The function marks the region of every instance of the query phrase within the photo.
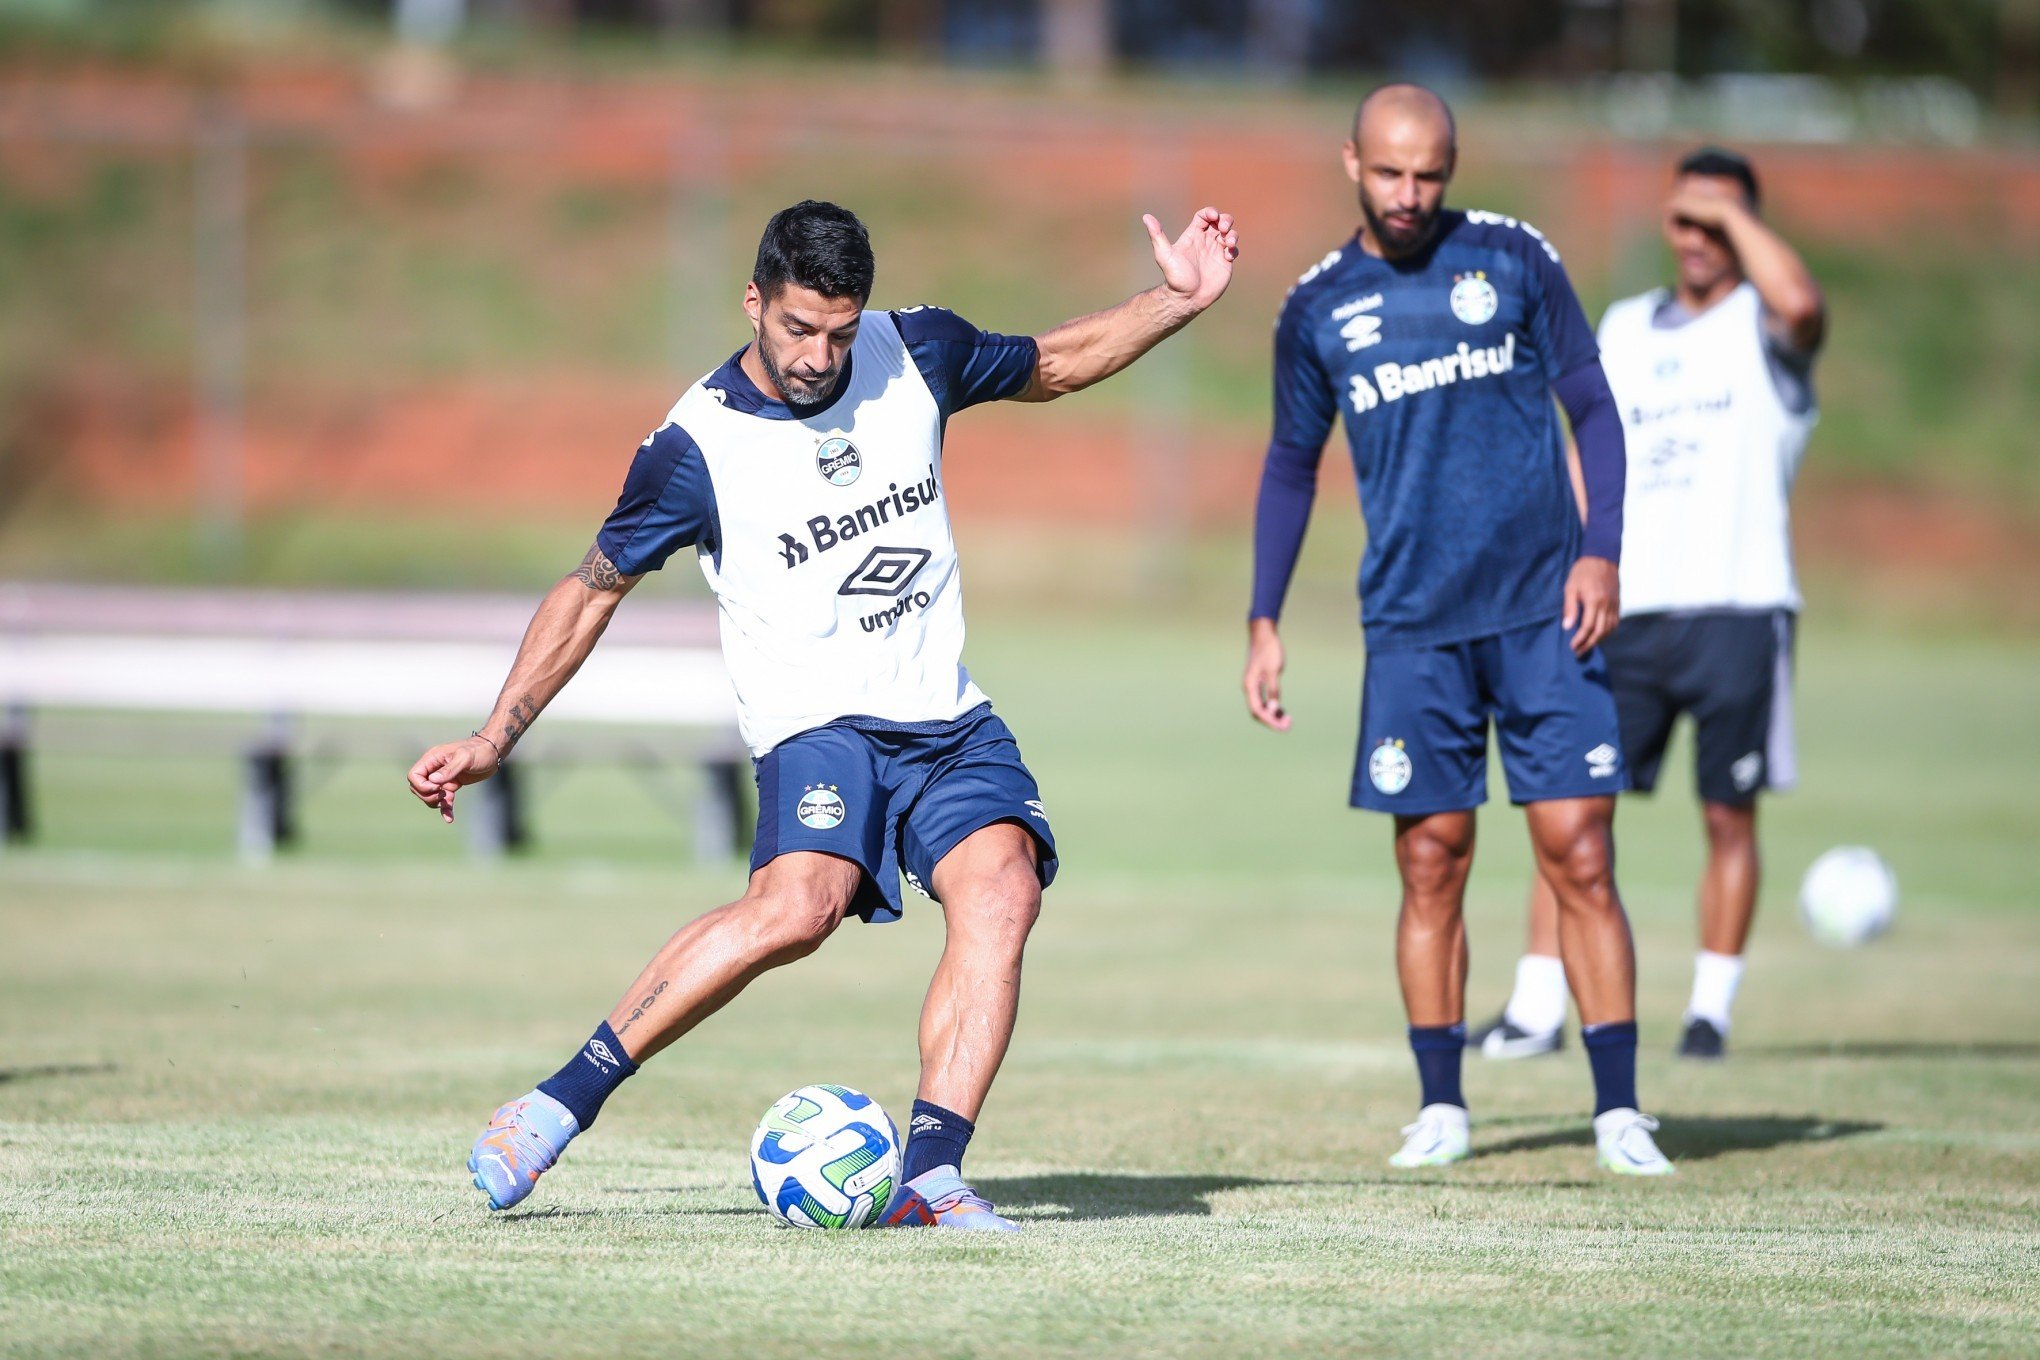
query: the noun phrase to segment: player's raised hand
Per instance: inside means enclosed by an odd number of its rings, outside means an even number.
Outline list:
[[[1685,181],[1668,199],[1665,211],[1667,217],[1676,225],[1691,224],[1705,229],[1719,231],[1725,226],[1728,216],[1743,206],[1739,200],[1710,184]]]
[[[1251,620],[1248,657],[1242,682],[1249,714],[1257,721],[1275,731],[1288,731],[1292,719],[1281,704],[1281,676],[1287,659],[1273,620],[1263,618]]]
[[[1565,585],[1562,626],[1573,633],[1571,647],[1577,655],[1584,656],[1615,630],[1619,615],[1619,572],[1615,563],[1601,557],[1583,556],[1575,562]]]
[[[1207,206],[1196,213],[1182,234],[1172,243],[1165,235],[1158,219],[1150,214],[1143,217],[1166,288],[1196,311],[1201,311],[1220,298],[1229,284],[1238,251],[1238,236],[1232,215]]]
[[[442,744],[429,749],[410,769],[407,776],[410,789],[425,804],[440,811],[443,821],[450,823],[454,820],[455,795],[458,788],[484,780],[495,772],[500,763],[493,746],[478,736],[460,741]]]

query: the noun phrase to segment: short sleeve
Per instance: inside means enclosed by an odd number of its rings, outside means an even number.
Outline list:
[[[684,547],[700,545],[719,552],[719,531],[713,486],[700,449],[682,427],[668,423],[652,434],[637,450],[618,501],[596,538],[596,545],[623,576],[633,576],[659,569],[673,553]]]
[[[1337,412],[1337,394],[1310,334],[1307,309],[1300,301],[1301,293],[1292,292],[1277,321],[1274,350],[1272,443],[1314,452],[1321,449],[1330,434]]]
[[[923,306],[890,313],[904,343],[945,416],[977,404],[1015,397],[1029,386],[1037,366],[1037,347],[1034,338],[984,332],[947,309]]]
[[[1557,253],[1541,236],[1530,237],[1524,255],[1533,296],[1529,314],[1530,338],[1539,355],[1544,358],[1548,378],[1554,381],[1599,359],[1597,340]]]

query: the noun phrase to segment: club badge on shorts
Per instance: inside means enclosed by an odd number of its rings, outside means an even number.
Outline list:
[[[1387,795],[1397,795],[1409,786],[1413,773],[1413,766],[1401,739],[1384,738],[1368,757],[1368,772],[1370,780],[1378,791]]]
[[[808,786],[797,806],[796,817],[802,825],[815,830],[833,830],[845,820],[846,806],[835,786]]]
[[[1450,307],[1455,316],[1464,323],[1470,325],[1481,325],[1492,319],[1498,310],[1499,298],[1494,286],[1486,280],[1484,271],[1475,271],[1456,278],[1449,295]]]
[[[832,485],[840,487],[848,486],[857,481],[861,474],[862,465],[861,454],[853,443],[845,436],[839,433],[824,438],[818,443],[816,456],[818,473]]]

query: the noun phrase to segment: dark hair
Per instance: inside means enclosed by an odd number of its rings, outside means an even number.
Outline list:
[[[1755,209],[1759,205],[1760,197],[1756,175],[1748,159],[1738,153],[1714,146],[1704,146],[1686,155],[1677,165],[1678,176],[1695,175],[1728,178],[1739,182],[1750,208]]]
[[[790,283],[831,298],[856,298],[861,304],[870,297],[876,266],[866,228],[853,212],[832,203],[808,199],[775,213],[767,224],[759,244],[752,280],[768,302]]]

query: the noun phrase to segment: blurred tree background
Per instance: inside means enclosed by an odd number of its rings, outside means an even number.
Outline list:
[[[953,491],[960,518],[1041,538],[1131,527],[1138,582],[1211,580],[1232,592],[1266,417],[1267,325],[1289,281],[1352,228],[1335,150],[1357,92],[1388,74],[1433,82],[1461,108],[1464,154],[1452,200],[1529,217],[1557,240],[1590,311],[1665,277],[1655,219],[1670,159],[1699,140],[1729,140],[1757,157],[1775,221],[1807,252],[1829,290],[1836,323],[1819,378],[1825,407],[1800,502],[1804,554],[1837,590],[2040,623],[2040,474],[2028,450],[2040,413],[2040,130],[2033,115],[2040,0],[1379,0],[0,0],[0,574],[338,583],[415,580],[419,556],[389,551],[393,531],[453,513],[477,538],[458,568],[478,582],[544,578],[606,506],[622,461],[684,384],[743,340],[733,303],[762,216],[796,196],[837,196],[868,216],[879,244],[881,303],[941,301],[996,329],[1040,328],[1123,295],[1147,277],[1139,211],[1180,214],[1211,198],[1242,206],[1249,246],[1223,319],[1193,329],[1123,381],[1024,423],[992,410],[959,427]]]

